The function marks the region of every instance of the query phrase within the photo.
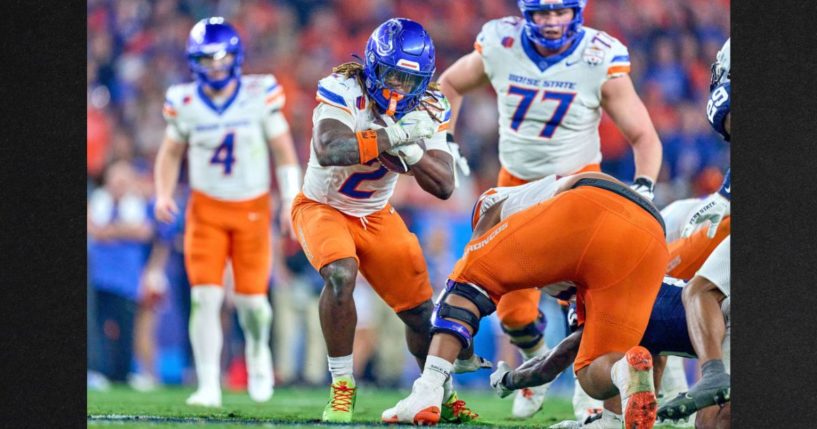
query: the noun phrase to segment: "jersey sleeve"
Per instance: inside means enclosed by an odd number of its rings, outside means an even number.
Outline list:
[[[496,70],[493,66],[496,61],[498,50],[503,48],[502,42],[505,37],[511,37],[511,43],[513,43],[513,38],[509,29],[514,28],[519,22],[520,17],[506,17],[499,19],[491,20],[484,24],[480,32],[477,36],[474,45],[475,50],[481,55],[486,76],[492,77]]]
[[[446,138],[446,132],[449,128],[451,115],[450,105],[446,97],[439,91],[432,91],[433,97],[428,97],[423,101],[426,108],[434,117],[437,121],[437,127],[436,131],[432,137],[424,141],[427,150],[439,150],[451,153]]]
[[[265,75],[262,79],[265,95],[265,100],[264,131],[267,138],[273,138],[289,131],[289,125],[282,111],[286,100],[283,88],[273,75]]]
[[[165,101],[162,112],[164,118],[167,124],[166,131],[166,135],[173,140],[177,142],[186,142],[189,135],[189,130],[181,119],[179,110],[182,103],[182,89],[177,86],[172,86],[166,91]]]
[[[316,99],[319,103],[315,110],[318,120],[328,118],[335,119],[345,124],[355,131],[356,120],[354,112],[355,100],[355,94],[353,94],[349,83],[350,79],[341,80],[344,79],[338,75],[332,75],[319,80],[316,95]]]
[[[605,80],[629,74],[630,70],[630,61],[629,52],[626,46],[613,37],[603,32],[596,34],[596,39],[600,45],[608,50],[605,56],[605,61],[606,75]]]

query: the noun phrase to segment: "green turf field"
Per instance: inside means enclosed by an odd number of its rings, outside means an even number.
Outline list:
[[[217,410],[186,406],[183,401],[192,392],[192,388],[168,388],[150,393],[139,393],[127,388],[115,387],[109,393],[89,392],[87,396],[88,428],[124,427],[129,429],[138,428],[189,428],[203,425],[209,428],[246,429],[250,427],[312,426],[320,424],[320,415],[328,397],[328,389],[283,388],[277,389],[271,401],[262,405],[253,403],[245,393],[224,392],[222,408]],[[572,418],[572,410],[569,398],[554,398],[547,401],[541,411],[529,420],[519,421],[510,419],[511,398],[499,399],[489,391],[466,391],[459,394],[471,408],[480,414],[479,420],[468,427],[489,426],[512,427],[544,427],[560,421]],[[355,420],[360,425],[344,425],[344,427],[369,427],[379,423],[380,413],[408,394],[408,390],[381,390],[365,386],[360,389],[357,400]],[[669,429],[674,426],[661,426]]]

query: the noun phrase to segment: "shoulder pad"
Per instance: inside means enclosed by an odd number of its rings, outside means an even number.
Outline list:
[[[319,80],[316,95],[316,99],[320,102],[324,102],[328,104],[347,109],[354,107],[357,98],[364,94],[355,77],[347,78],[340,74],[334,73]]]

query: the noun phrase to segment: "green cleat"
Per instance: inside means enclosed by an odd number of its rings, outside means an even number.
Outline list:
[[[339,377],[330,387],[330,398],[323,412],[322,419],[323,422],[339,423],[350,423],[352,420],[354,407],[356,399],[356,388],[355,383],[352,377]]]
[[[479,415],[467,407],[465,401],[459,399],[455,391],[450,398],[442,406],[440,418],[440,423],[450,423],[454,424],[471,422],[477,419]]]

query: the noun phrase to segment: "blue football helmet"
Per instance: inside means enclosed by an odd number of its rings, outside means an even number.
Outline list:
[[[188,63],[197,80],[202,83],[216,90],[222,89],[232,80],[240,77],[240,69],[243,59],[243,49],[240,38],[236,30],[221,17],[209,17],[201,20],[194,25],[190,32],[186,50]],[[213,60],[224,58],[228,53],[233,55],[232,63],[218,68],[228,72],[226,77],[219,79],[212,79],[209,74],[218,69],[211,66]]]
[[[716,56],[716,60],[711,67],[711,71],[710,92],[718,85],[731,80],[730,73],[731,57],[730,53],[731,49],[731,38],[728,38],[722,47],[718,52]]]
[[[518,6],[526,22],[524,29],[526,36],[533,42],[550,50],[558,50],[575,39],[582,31],[583,17],[582,13],[586,4],[586,0],[518,0]],[[534,23],[533,13],[537,11],[543,11],[563,9],[570,8],[575,12],[573,18],[567,26],[560,39],[548,39],[541,33],[542,27]]]
[[[400,116],[414,109],[419,103],[435,71],[435,49],[431,37],[419,23],[405,18],[393,18],[383,23],[374,30],[366,45],[363,71],[367,93],[386,114]]]

